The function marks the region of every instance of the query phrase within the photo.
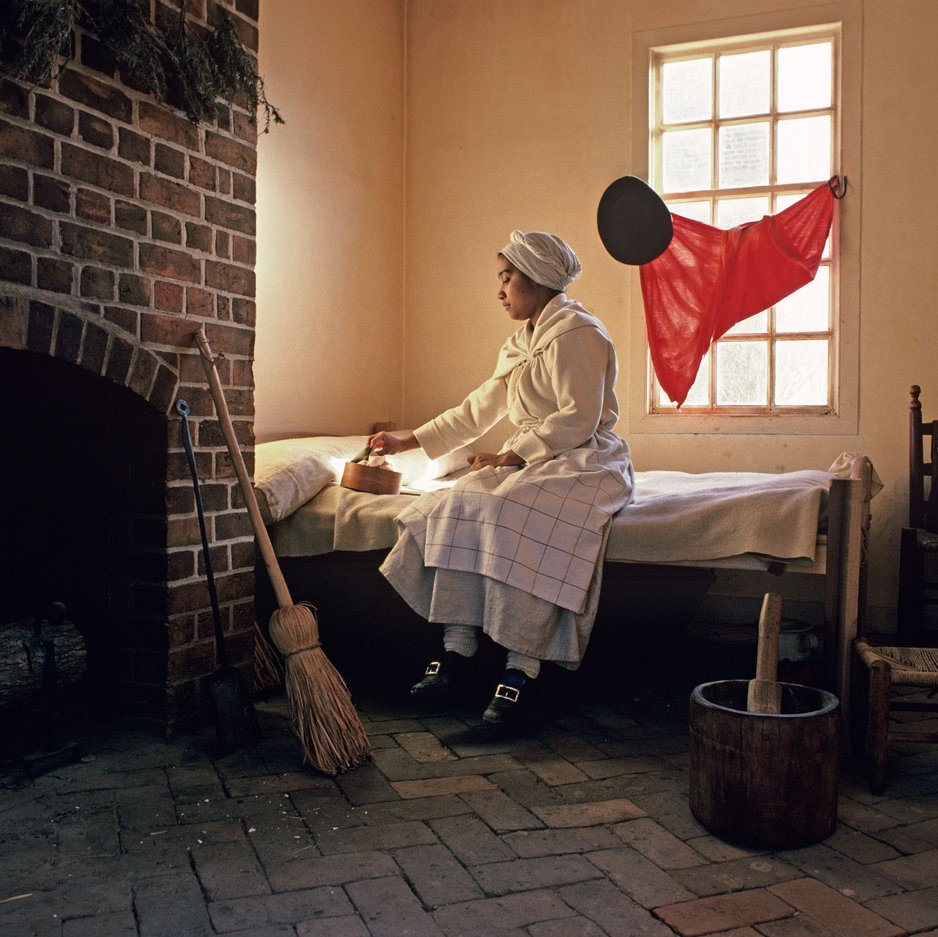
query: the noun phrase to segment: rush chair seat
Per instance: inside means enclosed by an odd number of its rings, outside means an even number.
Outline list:
[[[938,703],[920,699],[923,693],[932,698],[938,689],[938,647],[874,646],[861,637],[854,643],[858,658],[868,671],[868,701],[865,746],[871,792],[876,795],[882,794],[885,784],[889,743],[938,743],[938,732],[931,729],[916,729],[916,722],[898,722],[890,717],[897,712],[938,713]]]
[[[910,387],[910,498],[909,527],[902,530],[900,545],[900,576],[898,610],[898,640],[893,646],[878,646],[862,635],[855,641],[857,660],[867,672],[868,699],[865,740],[871,793],[880,794],[884,788],[889,743],[894,742],[938,743],[938,731],[926,723],[917,729],[914,721],[899,721],[891,717],[898,712],[938,713],[938,647],[926,646],[925,611],[928,601],[938,605],[938,583],[930,582],[927,567],[930,554],[938,553],[938,488],[935,484],[938,448],[938,421],[923,423],[921,416],[920,386]]]

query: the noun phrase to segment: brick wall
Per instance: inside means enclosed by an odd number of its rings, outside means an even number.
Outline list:
[[[105,413],[116,389],[133,394],[162,421],[165,469],[161,523],[148,526],[147,552],[152,553],[154,528],[161,556],[158,597],[154,603],[151,562],[120,610],[126,699],[168,728],[205,716],[208,704],[200,680],[214,668],[212,622],[193,493],[174,407],[179,396],[189,401],[215,571],[231,662],[248,669],[252,654],[254,549],[251,530],[191,336],[199,324],[206,325],[234,423],[250,468],[253,445],[253,384],[256,128],[246,111],[220,103],[213,123],[196,125],[170,103],[160,103],[123,80],[106,50],[90,35],[78,29],[73,60],[45,87],[30,88],[5,79],[0,85],[0,346],[29,360],[51,358],[94,378]],[[212,23],[218,5],[228,10],[246,47],[256,55],[258,0],[187,0],[189,24],[195,30]],[[144,0],[154,21],[178,15],[178,4]],[[127,516],[150,517],[130,499]],[[56,428],[37,427],[37,445]],[[30,458],[27,452],[5,452],[4,459]],[[154,637],[154,608],[161,624]]]

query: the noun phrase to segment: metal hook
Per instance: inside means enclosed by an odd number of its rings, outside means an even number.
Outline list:
[[[841,180],[840,176],[835,175],[830,178],[828,184],[835,199],[841,200],[846,196],[848,187],[848,177],[844,176]]]

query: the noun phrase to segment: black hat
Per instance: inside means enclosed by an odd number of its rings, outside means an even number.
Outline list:
[[[641,265],[654,259],[666,250],[672,238],[673,230],[670,212],[660,196],[642,180],[633,176],[624,176],[611,183],[604,192],[598,207],[598,229],[603,244],[611,256],[624,264]]]

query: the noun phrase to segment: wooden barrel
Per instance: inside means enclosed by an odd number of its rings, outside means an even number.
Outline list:
[[[821,689],[782,682],[782,705],[780,714],[758,714],[746,712],[748,680],[725,680],[696,686],[690,701],[690,809],[699,822],[718,837],[732,843],[762,848],[787,849],[815,843],[831,834],[836,826],[840,747],[840,711],[837,697]]]

